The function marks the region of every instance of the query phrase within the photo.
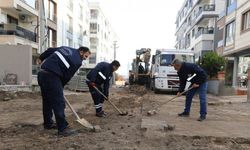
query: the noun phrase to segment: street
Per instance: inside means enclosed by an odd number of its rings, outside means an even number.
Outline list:
[[[208,94],[208,112],[207,119],[202,122],[195,121],[199,116],[199,104],[198,97],[195,97],[192,105],[190,117],[181,118],[176,115],[183,110],[184,100],[183,96],[163,105],[163,103],[175,95],[168,93],[155,94],[141,86],[134,86],[130,87],[113,87],[110,92],[110,100],[122,110],[128,111],[128,116],[119,116],[117,111],[106,101],[104,108],[108,115],[106,118],[96,118],[91,96],[88,92],[80,93],[65,91],[65,95],[76,109],[79,115],[87,120],[94,125],[100,125],[101,130],[97,132],[91,132],[85,129],[76,122],[74,116],[68,107],[66,110],[66,115],[68,121],[73,128],[77,129],[79,133],[75,136],[65,137],[56,137],[57,130],[43,130],[42,122],[41,97],[39,93],[34,93],[16,92],[14,98],[2,100],[7,93],[0,92],[0,145],[1,149],[24,149],[52,149],[65,150],[84,149],[89,150],[120,149],[124,150],[143,149],[147,150],[186,149],[220,150],[229,149],[245,150],[250,149],[250,104],[245,102],[247,96],[229,96],[219,97]],[[157,109],[156,114],[149,116],[147,112],[153,109]]]

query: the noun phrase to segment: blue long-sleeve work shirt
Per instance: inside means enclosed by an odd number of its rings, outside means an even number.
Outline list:
[[[87,78],[90,82],[94,82],[95,84],[100,85],[104,84],[104,92],[105,96],[108,96],[109,94],[109,84],[111,77],[112,79],[113,73],[113,68],[111,64],[106,62],[101,62],[97,64],[95,68],[94,68],[87,74]]]
[[[180,80],[180,84],[179,91],[180,92],[184,91],[188,77],[190,77],[195,74],[197,75],[190,80],[191,84],[193,84],[195,83],[200,85],[201,84],[206,82],[207,80],[207,75],[206,73],[202,68],[195,64],[183,62],[181,67],[179,71],[177,72]]]
[[[39,58],[43,61],[41,68],[45,70],[53,73],[60,77],[62,81],[63,86],[71,79],[77,70],[81,67],[82,63],[82,59],[81,59],[79,50],[69,47],[61,46],[63,47],[51,48],[47,49],[44,53],[41,54]]]

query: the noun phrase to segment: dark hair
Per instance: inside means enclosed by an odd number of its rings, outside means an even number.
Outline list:
[[[84,52],[84,53],[88,52],[91,53],[88,47],[79,47],[78,50]]]
[[[113,66],[120,67],[120,65],[119,61],[115,60],[113,61],[112,61],[111,65]]]

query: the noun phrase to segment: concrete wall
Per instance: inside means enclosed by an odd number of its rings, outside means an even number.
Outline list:
[[[21,82],[25,82],[27,85],[31,85],[32,77],[32,47],[28,45],[0,45],[0,82],[2,83],[4,76],[9,73],[17,74],[17,81],[19,85]]]

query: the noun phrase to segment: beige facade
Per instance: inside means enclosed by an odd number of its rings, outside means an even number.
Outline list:
[[[208,51],[213,51],[214,49],[215,37],[216,24],[216,20],[219,15],[225,4],[224,0],[185,0],[181,9],[179,10],[176,21],[176,43],[175,47],[178,49],[190,49],[194,51],[195,52],[196,60],[197,61]]]
[[[219,41],[217,45],[217,52],[226,57],[229,57],[229,60],[231,60],[231,64],[233,63],[232,71],[231,72],[233,73],[228,72],[227,75],[231,73],[233,77],[233,81],[232,86],[235,87],[242,86],[242,80],[246,77],[246,73],[248,66],[250,62],[250,37],[249,39],[250,33],[250,1],[248,0],[227,0],[225,1],[226,7],[224,8],[223,15],[218,19],[217,23],[217,27],[218,25],[220,31],[222,31],[222,36]]]
[[[18,0],[1,0],[0,3],[0,43],[3,44],[24,45],[31,45],[34,50],[38,50],[37,34],[38,15],[38,11],[36,8],[36,1],[29,1],[29,3],[25,3],[24,1]]]
[[[232,30],[233,34],[233,41],[232,43],[227,45],[225,41],[225,45],[223,54],[224,56],[228,56],[239,55],[237,56],[248,54],[250,53],[248,49],[250,48],[250,38],[249,40],[250,32],[250,23],[248,23],[250,20],[250,16],[246,18],[248,20],[244,21],[244,15],[245,13],[250,12],[250,1],[246,0],[238,0],[235,2],[237,6],[234,11],[229,14],[226,14],[225,19],[225,27],[224,38],[225,40],[227,39],[226,35],[227,29],[230,23],[233,22],[235,24]],[[244,23],[245,21],[247,25],[248,26],[244,29],[243,30]]]

